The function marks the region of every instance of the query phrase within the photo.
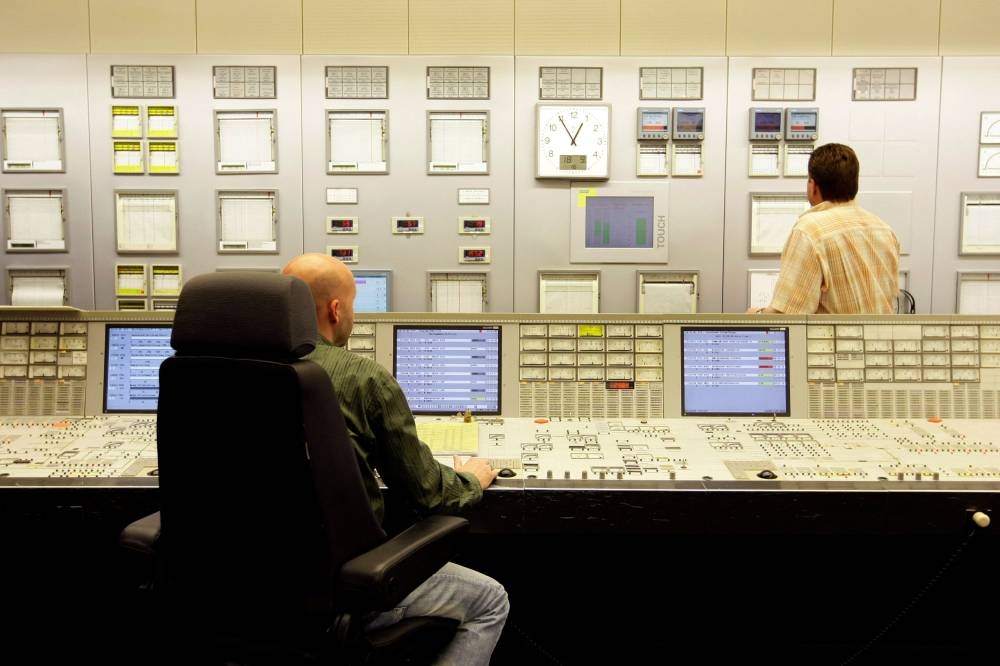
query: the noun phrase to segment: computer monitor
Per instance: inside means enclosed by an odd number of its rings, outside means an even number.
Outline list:
[[[391,270],[357,270],[353,271],[357,292],[354,304],[354,312],[391,312]]]
[[[443,325],[395,325],[394,330],[394,349],[393,372],[414,414],[453,414],[466,411],[482,415],[498,415],[501,411],[501,330],[498,326]]]
[[[780,140],[782,137],[783,123],[783,109],[779,108],[752,108],[750,111],[750,140]]]
[[[170,345],[171,325],[106,324],[104,376],[104,413],[131,412],[156,412],[159,392],[159,368],[162,361],[175,353]]]
[[[790,416],[789,395],[788,327],[681,327],[681,355],[682,377],[681,388],[682,416]]]

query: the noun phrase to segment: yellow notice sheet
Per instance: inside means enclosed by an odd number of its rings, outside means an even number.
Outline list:
[[[417,421],[417,429],[420,439],[427,444],[435,455],[448,454],[459,454],[476,455],[478,451],[478,423],[474,422],[467,423],[462,421],[439,421],[425,422]]]

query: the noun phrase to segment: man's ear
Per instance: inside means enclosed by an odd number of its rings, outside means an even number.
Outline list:
[[[340,316],[339,308],[340,300],[338,299],[331,299],[327,305],[328,311],[328,315],[331,321],[335,324],[339,322]]]

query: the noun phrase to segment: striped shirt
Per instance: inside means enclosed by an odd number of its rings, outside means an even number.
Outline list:
[[[394,377],[376,362],[335,346],[320,336],[315,350],[305,358],[321,366],[331,378],[352,440],[368,495],[377,518],[381,523],[386,505],[374,470],[394,493],[402,493],[410,506],[422,513],[456,513],[482,499],[482,489],[476,476],[470,472],[457,473],[451,468],[436,461],[427,445],[419,440],[414,419],[405,397]]]
[[[782,252],[780,272],[769,308],[788,314],[834,313],[841,314],[870,314],[893,313],[898,292],[898,269],[900,244],[892,228],[878,217],[862,209],[853,200],[848,202],[822,202],[802,214],[794,226]]]

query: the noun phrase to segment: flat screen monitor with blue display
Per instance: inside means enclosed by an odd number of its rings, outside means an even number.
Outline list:
[[[107,324],[106,333],[104,376],[104,413],[128,412],[153,413],[157,410],[159,388],[159,367],[163,360],[175,353],[170,344],[171,325]]]
[[[654,200],[652,196],[591,196],[586,198],[586,225],[585,248],[652,248],[654,243]]]
[[[391,270],[357,270],[353,272],[357,290],[354,306],[354,312],[391,312]]]
[[[469,412],[484,415],[498,415],[501,410],[501,331],[499,326],[438,325],[424,326],[396,325],[394,329],[394,350],[393,373],[405,395],[413,414],[439,415]]]
[[[786,416],[790,415],[789,394],[788,327],[681,327],[682,414],[686,416]]]

